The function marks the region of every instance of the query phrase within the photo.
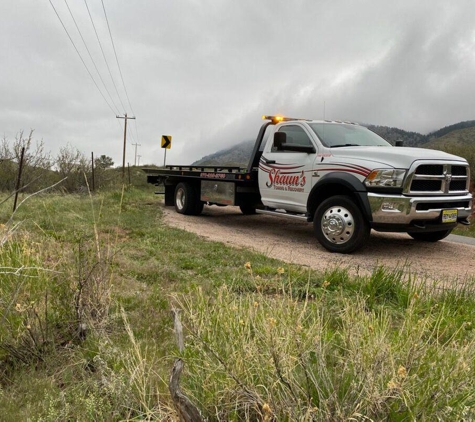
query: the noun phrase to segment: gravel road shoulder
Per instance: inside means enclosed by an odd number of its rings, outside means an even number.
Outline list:
[[[475,246],[452,241],[457,237],[452,237],[435,243],[417,242],[405,234],[372,232],[368,244],[361,250],[349,255],[331,253],[325,250],[315,239],[312,224],[301,221],[259,214],[244,216],[237,207],[226,207],[206,206],[201,216],[187,216],[176,213],[172,207],[163,207],[165,222],[169,225],[195,233],[207,239],[224,243],[231,246],[249,248],[282,261],[303,265],[319,270],[323,270],[339,266],[347,268],[353,273],[367,274],[380,264],[390,268],[402,268],[421,279],[430,280],[462,280],[475,275]]]

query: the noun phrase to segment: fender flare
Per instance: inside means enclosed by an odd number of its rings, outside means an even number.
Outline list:
[[[320,179],[313,187],[308,197],[307,208],[308,210],[312,209],[312,203],[314,199],[319,197],[319,192],[332,185],[337,185],[342,187],[353,194],[356,200],[358,205],[369,222],[372,221],[372,213],[367,194],[367,189],[363,182],[353,175],[345,172],[332,172],[324,175]]]

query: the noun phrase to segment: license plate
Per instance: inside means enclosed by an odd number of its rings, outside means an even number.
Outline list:
[[[457,222],[458,212],[457,210],[443,210],[442,213],[442,223],[453,223]]]

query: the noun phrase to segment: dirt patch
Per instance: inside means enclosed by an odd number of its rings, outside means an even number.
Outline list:
[[[205,207],[201,216],[187,216],[176,213],[173,208],[164,207],[164,219],[167,224],[193,232],[205,238],[234,246],[250,248],[266,255],[286,262],[304,265],[319,270],[341,266],[347,268],[353,273],[368,273],[381,264],[390,268],[404,267],[407,272],[416,275],[418,279],[435,280],[462,280],[475,274],[475,246],[445,240],[434,243],[416,241],[406,234],[392,233],[380,233],[373,231],[367,245],[362,249],[350,255],[330,253],[319,244],[314,236],[312,224],[301,221],[259,214],[244,216],[237,207]]]

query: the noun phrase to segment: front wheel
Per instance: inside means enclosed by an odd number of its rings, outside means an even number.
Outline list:
[[[317,239],[326,249],[332,252],[346,253],[350,253],[363,246],[368,239],[370,232],[370,227],[359,208],[349,196],[338,195],[327,199],[320,204],[315,213],[314,220],[314,228]]]
[[[199,200],[198,193],[195,188],[191,185],[187,183],[180,183],[176,186],[175,193],[175,208],[176,212],[181,214],[188,215],[198,215],[202,212],[204,203]]]
[[[418,241],[435,242],[436,242],[445,238],[451,233],[452,229],[448,229],[448,230],[437,231],[433,232],[408,232],[409,235],[414,239]]]

